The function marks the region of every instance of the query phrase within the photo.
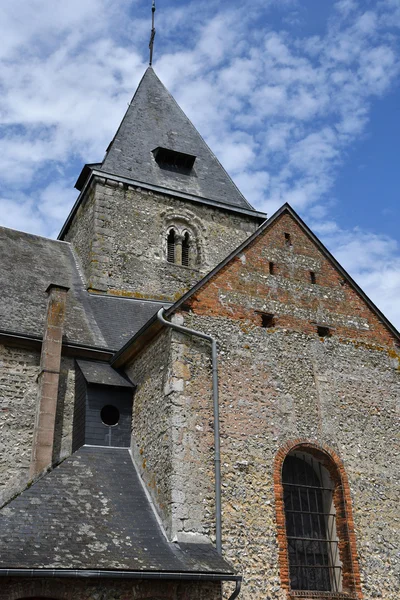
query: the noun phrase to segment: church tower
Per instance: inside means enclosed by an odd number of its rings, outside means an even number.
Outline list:
[[[398,514],[398,423],[400,388],[400,335],[287,203],[267,220],[248,203],[150,66],[146,71],[102,163],[86,164],[75,184],[80,193],[57,241],[0,227],[0,447],[0,600],[146,600],[237,600],[281,600],[396,600],[400,597]]]
[[[190,121],[158,78],[150,66],[144,75],[102,163],[85,165],[76,183],[80,195],[61,232],[59,239],[71,242],[80,260],[88,290],[120,296],[149,299],[173,300],[179,297],[229,254],[235,247],[253,233],[267,216],[256,211],[245,199]]]

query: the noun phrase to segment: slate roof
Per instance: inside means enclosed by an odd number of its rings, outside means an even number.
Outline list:
[[[85,379],[88,383],[95,384],[106,385],[115,387],[130,388],[134,387],[133,383],[121,375],[116,371],[107,363],[97,361],[77,360],[77,363]]]
[[[74,454],[23,492],[0,511],[0,569],[93,569],[206,573],[219,573],[232,574],[232,567],[218,555],[211,544],[185,544],[180,546],[167,540],[160,527],[132,462],[128,449],[83,447]]]
[[[87,294],[89,298],[89,305],[97,324],[101,331],[107,346],[113,349],[119,349],[132,337],[131,330],[139,331],[152,316],[159,310],[161,306],[169,306],[173,303],[160,302],[99,295]]]
[[[154,185],[173,191],[183,192],[198,197],[239,208],[254,210],[238,189],[191,122],[159,79],[150,66],[144,75],[104,159],[100,169],[107,173]],[[160,168],[151,152],[160,147],[195,156],[196,160],[190,175]]]
[[[72,343],[109,349],[115,351],[124,345],[160,307],[160,303],[88,294],[79,272],[70,244],[0,227],[0,280],[1,284],[0,305],[0,331],[41,337],[44,331],[47,305],[46,289],[50,283],[66,286],[70,288],[67,299],[67,311],[65,325],[65,340]]]

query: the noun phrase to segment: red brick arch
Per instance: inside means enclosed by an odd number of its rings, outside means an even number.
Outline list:
[[[342,576],[343,582],[343,591],[339,594],[333,592],[318,594],[325,598],[352,598],[363,599],[357,553],[354,523],[352,512],[350,490],[347,476],[342,461],[335,451],[325,445],[321,445],[302,439],[296,439],[286,443],[277,453],[274,466],[274,484],[276,508],[277,535],[280,573],[282,588],[289,592],[289,598],[294,598],[296,594],[291,595],[290,591],[289,564],[286,531],[282,476],[282,470],[284,461],[289,452],[296,450],[302,450],[316,458],[327,469],[334,485],[333,500],[336,511],[336,523],[339,542],[339,553],[343,568]],[[309,595],[315,598],[315,592]],[[303,594],[303,598],[308,597]]]

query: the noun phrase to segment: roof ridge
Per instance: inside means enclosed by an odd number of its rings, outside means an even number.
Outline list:
[[[71,246],[71,243],[67,241],[58,239],[56,238],[52,238],[32,233],[5,226],[0,225],[0,230],[5,230],[20,234],[22,234],[25,236],[34,238],[41,239],[48,241],[65,244],[68,246]]]

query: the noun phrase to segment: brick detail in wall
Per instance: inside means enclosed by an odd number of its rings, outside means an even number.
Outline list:
[[[363,599],[358,561],[354,523],[352,512],[350,491],[348,479],[342,462],[338,455],[330,448],[312,443],[307,440],[298,439],[286,443],[277,453],[274,466],[274,487],[275,495],[277,535],[280,575],[282,588],[288,592],[290,598],[295,598],[299,595],[291,595],[289,571],[289,563],[286,530],[284,500],[282,480],[282,470],[284,461],[289,452],[297,450],[310,454],[326,468],[334,485],[333,500],[336,511],[336,525],[339,542],[339,553],[343,569],[342,573],[343,587],[343,593],[321,593],[311,592],[309,596],[302,594],[302,598],[316,599],[325,598],[333,599],[350,598]]]
[[[273,326],[280,329],[289,329],[318,337],[317,325],[326,325],[335,337],[346,342],[352,341],[389,347],[392,353],[397,356],[396,339],[358,293],[317,246],[290,214],[283,214],[237,256],[233,259],[192,296],[186,304],[195,314],[222,317],[243,321],[254,326],[262,326],[261,312],[274,315]],[[291,244],[287,246],[285,233],[290,233]],[[316,283],[310,281],[310,271],[315,275]],[[274,266],[272,275],[270,269],[271,261]]]
[[[50,285],[47,291],[49,295],[47,308],[46,327],[43,340],[40,365],[38,397],[35,423],[30,471],[30,476],[33,477],[49,467],[52,463],[58,393],[60,374],[62,340],[66,306],[66,299],[68,288],[61,286]]]

